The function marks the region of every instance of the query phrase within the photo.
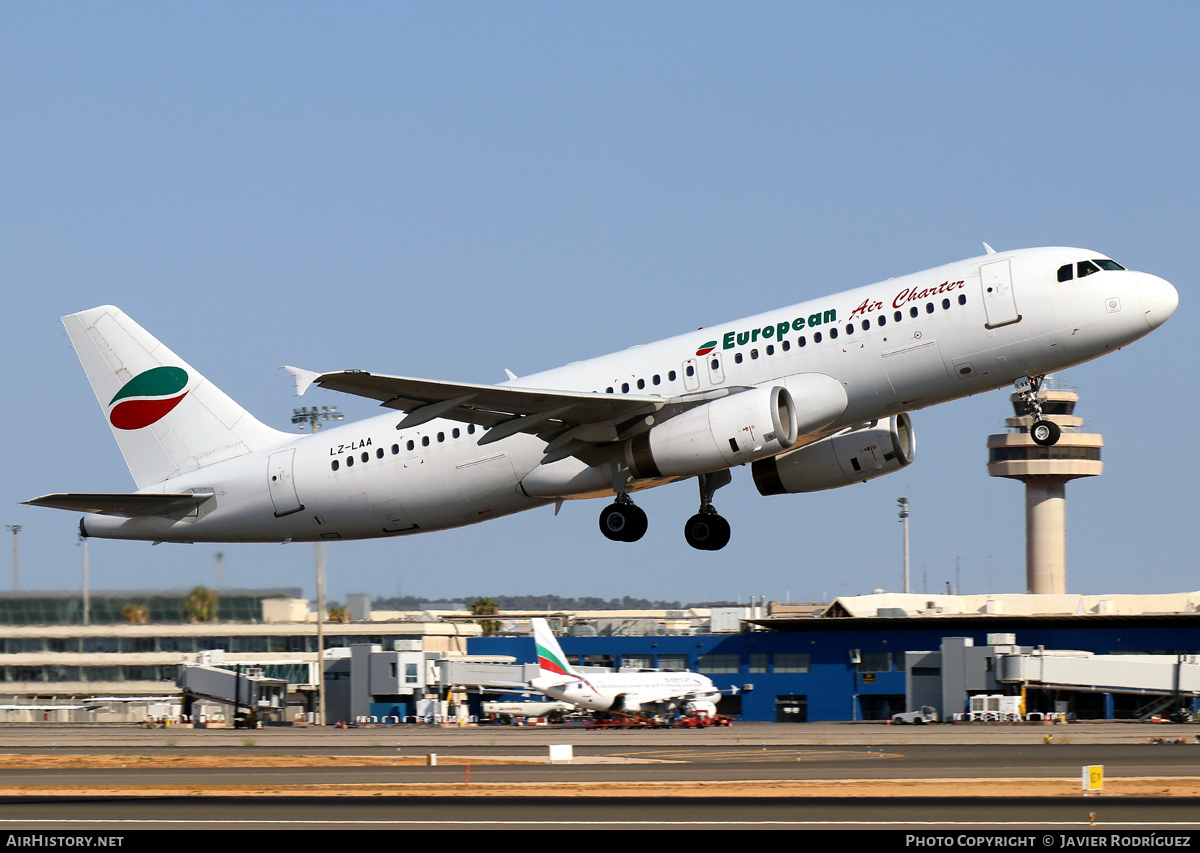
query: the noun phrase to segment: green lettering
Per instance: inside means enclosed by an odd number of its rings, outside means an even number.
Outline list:
[[[776,333],[776,338],[782,341],[787,334],[790,326],[788,322],[785,321],[778,323]]]
[[[760,329],[753,329],[751,332],[751,339],[750,337],[751,342],[756,342],[758,338],[759,332],[760,334]]]
[[[761,330],[763,339],[772,338],[774,335],[775,327],[771,326],[767,326]]]
[[[750,332],[737,332],[737,343],[739,346],[743,346],[749,343],[750,337]]]
[[[805,321],[803,317],[800,317],[795,319],[792,323],[792,330],[798,332],[802,330],[805,325]]]
[[[723,349],[729,349],[734,347],[735,333],[731,331],[727,333],[723,336]]]
[[[810,328],[821,324],[821,313],[814,313],[808,317],[808,325]]]
[[[829,309],[824,312],[824,323],[836,322],[837,318],[835,309]]]

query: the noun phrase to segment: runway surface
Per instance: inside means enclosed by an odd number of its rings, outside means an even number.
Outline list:
[[[20,796],[0,796],[0,825],[10,829],[262,828],[450,827],[473,828],[860,828],[1200,828],[1200,797],[1157,797],[1158,791],[1200,790],[1200,744],[1150,744],[1151,738],[1191,738],[1194,727],[1160,727],[1113,724],[989,728],[747,724],[731,730],[592,732],[575,729],[274,729],[251,732],[93,728],[0,728],[0,791]],[[1081,767],[1103,764],[1108,792],[1086,798],[1078,791]],[[151,756],[150,766],[83,767],[97,756]],[[550,743],[570,743],[577,759],[569,765],[545,764]],[[472,765],[410,766],[389,763],[430,754]],[[265,766],[288,756],[316,756],[308,767]],[[1138,780],[1147,796],[1116,796],[1117,786]],[[210,767],[173,767],[172,762],[184,760],[215,763]],[[1034,785],[1049,785],[1055,796],[1029,796]],[[788,785],[807,785],[804,794],[776,795]],[[27,768],[17,765],[41,757],[55,766]],[[474,762],[507,759],[537,762],[524,764],[480,764]],[[941,793],[910,797],[904,786]],[[358,756],[385,763],[355,767]],[[930,780],[950,780],[929,790]]]

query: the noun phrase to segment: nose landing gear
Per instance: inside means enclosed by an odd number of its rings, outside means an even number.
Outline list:
[[[1026,407],[1027,415],[1033,419],[1029,429],[1029,433],[1033,442],[1040,446],[1053,446],[1058,442],[1061,436],[1061,429],[1057,423],[1043,419],[1041,401],[1038,393],[1045,376],[1026,377],[1017,381],[1016,386],[1019,394]]]

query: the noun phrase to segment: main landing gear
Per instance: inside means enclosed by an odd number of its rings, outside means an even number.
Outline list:
[[[731,481],[731,475],[726,469],[712,474],[698,475],[701,503],[698,513],[689,518],[684,527],[685,539],[690,546],[699,550],[715,551],[724,548],[729,542],[731,535],[731,526],[712,506],[712,497],[714,492]]]
[[[724,548],[729,542],[731,535],[730,524],[712,507],[712,497],[714,492],[731,481],[731,474],[726,470],[698,477],[701,502],[699,511],[686,522],[684,528],[685,539],[690,546],[699,550],[715,551]],[[636,542],[647,532],[648,520],[645,512],[634,504],[625,492],[618,473],[614,477],[618,493],[617,499],[600,513],[599,524],[601,532],[608,540],[624,542]]]
[[[1058,424],[1042,418],[1041,400],[1038,394],[1045,375],[1028,377],[1017,382],[1018,393],[1026,407],[1027,414],[1033,419],[1029,429],[1029,433],[1033,442],[1040,446],[1053,446],[1058,442],[1061,436],[1061,429]]]
[[[621,494],[614,503],[605,508],[600,515],[599,523],[600,529],[604,536],[612,541],[635,542],[643,537],[648,527],[648,519],[644,510],[636,506],[627,495]]]

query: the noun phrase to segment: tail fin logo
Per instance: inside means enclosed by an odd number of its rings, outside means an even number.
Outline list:
[[[185,370],[179,367],[161,366],[140,373],[124,385],[110,401],[109,420],[113,427],[124,430],[135,430],[151,425],[164,417],[180,403],[188,392],[183,390],[187,385],[189,377]]]
[[[569,665],[552,649],[545,647],[541,643],[537,643],[538,662],[541,669],[547,671],[560,675],[569,675]]]

